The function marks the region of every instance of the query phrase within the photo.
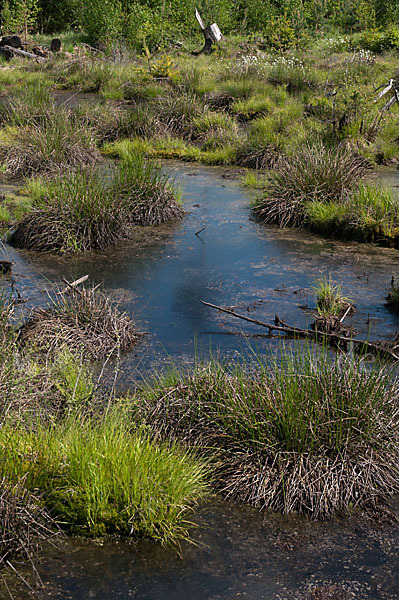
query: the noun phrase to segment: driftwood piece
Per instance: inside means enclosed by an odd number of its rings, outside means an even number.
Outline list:
[[[46,58],[39,56],[35,54],[11,47],[11,46],[6,45],[2,47],[5,48],[3,49],[10,52],[14,55],[20,56],[25,58],[29,58],[37,60],[39,62],[45,62]]]
[[[387,357],[399,362],[399,356],[392,350],[375,343],[364,340],[360,340],[333,333],[327,333],[316,330],[303,329],[290,326],[284,322],[276,315],[276,323],[274,324],[264,322],[239,314],[232,310],[200,300],[202,304],[218,310],[232,316],[269,329],[269,333],[276,331],[287,333],[291,335],[310,339],[314,339],[319,341],[324,338],[337,343],[341,342],[345,344],[351,343],[360,350],[366,350],[373,354]]]
[[[398,87],[398,81],[392,78],[388,81],[388,85],[383,84],[374,90],[376,92],[379,90],[381,90],[377,97],[375,101],[376,102],[389,92],[392,91],[393,95],[384,106],[379,109],[381,114],[390,109],[396,102],[399,106],[399,95],[397,87]]]
[[[68,286],[63,289],[63,290],[58,293],[60,294],[64,294],[68,292],[69,291],[76,291],[80,293],[80,292],[77,288],[77,286],[84,282],[88,280],[89,276],[90,275],[86,275],[72,282],[67,282],[66,278],[62,278],[62,281]]]

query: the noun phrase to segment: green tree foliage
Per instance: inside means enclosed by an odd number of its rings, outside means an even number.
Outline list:
[[[171,40],[183,40],[200,34],[198,25],[195,19],[195,8],[199,9],[205,23],[217,22],[223,33],[260,34],[269,44],[283,50],[302,38],[304,33],[314,30],[328,29],[345,32],[386,29],[389,25],[397,26],[399,19],[399,0],[62,0],[0,0],[3,33],[14,32],[34,26],[40,31],[54,33],[72,28],[78,28],[87,34],[92,43],[100,40],[109,46],[121,40],[131,47],[152,49],[166,44]]]
[[[25,39],[27,38],[28,32],[36,27],[38,15],[40,11],[39,0],[5,0],[1,14],[2,20],[2,29],[4,33],[16,33],[23,34]]]

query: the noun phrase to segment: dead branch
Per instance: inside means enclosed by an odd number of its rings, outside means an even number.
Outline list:
[[[282,321],[276,314],[276,324],[264,322],[241,315],[232,310],[219,306],[200,300],[202,304],[218,310],[232,316],[269,329],[269,333],[276,331],[287,333],[292,336],[296,336],[304,338],[311,338],[319,341],[325,337],[327,340],[345,344],[352,343],[357,348],[361,350],[366,350],[376,355],[384,356],[399,362],[399,356],[392,350],[375,343],[369,341],[356,339],[333,333],[327,333],[316,330],[303,329],[290,326]]]
[[[80,284],[83,283],[88,280],[89,276],[90,275],[86,275],[72,282],[67,282],[66,278],[62,278],[62,281],[67,284],[67,287],[66,287],[57,294],[64,294],[71,290],[76,291],[80,291],[75,288]]]

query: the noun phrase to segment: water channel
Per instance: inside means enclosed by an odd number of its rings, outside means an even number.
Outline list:
[[[362,338],[391,339],[399,327],[399,317],[384,304],[393,274],[399,279],[399,251],[369,245],[328,240],[308,233],[265,227],[250,219],[249,198],[227,170],[169,163],[167,167],[182,190],[186,215],[182,221],[158,228],[138,230],[133,241],[107,252],[68,258],[6,249],[10,259],[15,262],[13,276],[15,286],[26,300],[22,310],[46,302],[46,287],[64,276],[71,280],[88,273],[92,284],[103,282],[133,317],[139,329],[147,333],[137,347],[123,357],[124,381],[127,385],[153,368],[173,363],[183,367],[194,363],[194,356],[233,359],[256,350],[262,354],[279,349],[281,341],[266,337],[259,327],[230,318],[202,305],[200,300],[231,307],[244,314],[268,322],[277,314],[287,322],[303,327],[311,321],[314,304],[312,285],[320,276],[330,276],[342,285],[344,293],[356,303],[356,312],[349,320]],[[75,540],[66,541],[60,549],[46,549],[38,570],[46,586],[38,596],[76,600],[84,598],[106,599],[129,598],[154,600],[247,598],[251,600],[299,598],[310,585],[339,584],[345,592],[358,599],[398,600],[399,564],[397,549],[399,530],[388,523],[376,526],[359,516],[348,521],[316,523],[291,517],[259,513],[255,510],[216,499],[193,516],[198,525],[192,536],[198,545],[183,545],[181,553],[146,542],[131,544],[120,541],[97,543]],[[384,179],[392,186],[399,184],[399,171],[389,171]],[[13,581],[14,597],[25,598],[29,592]]]

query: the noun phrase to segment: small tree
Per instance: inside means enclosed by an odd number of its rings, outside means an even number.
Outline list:
[[[5,0],[3,9],[1,14],[2,26],[4,33],[18,33],[23,34],[25,43],[27,40],[28,32],[33,28],[37,21],[37,19],[40,9],[39,5],[39,0],[12,0],[11,4],[9,0]]]

